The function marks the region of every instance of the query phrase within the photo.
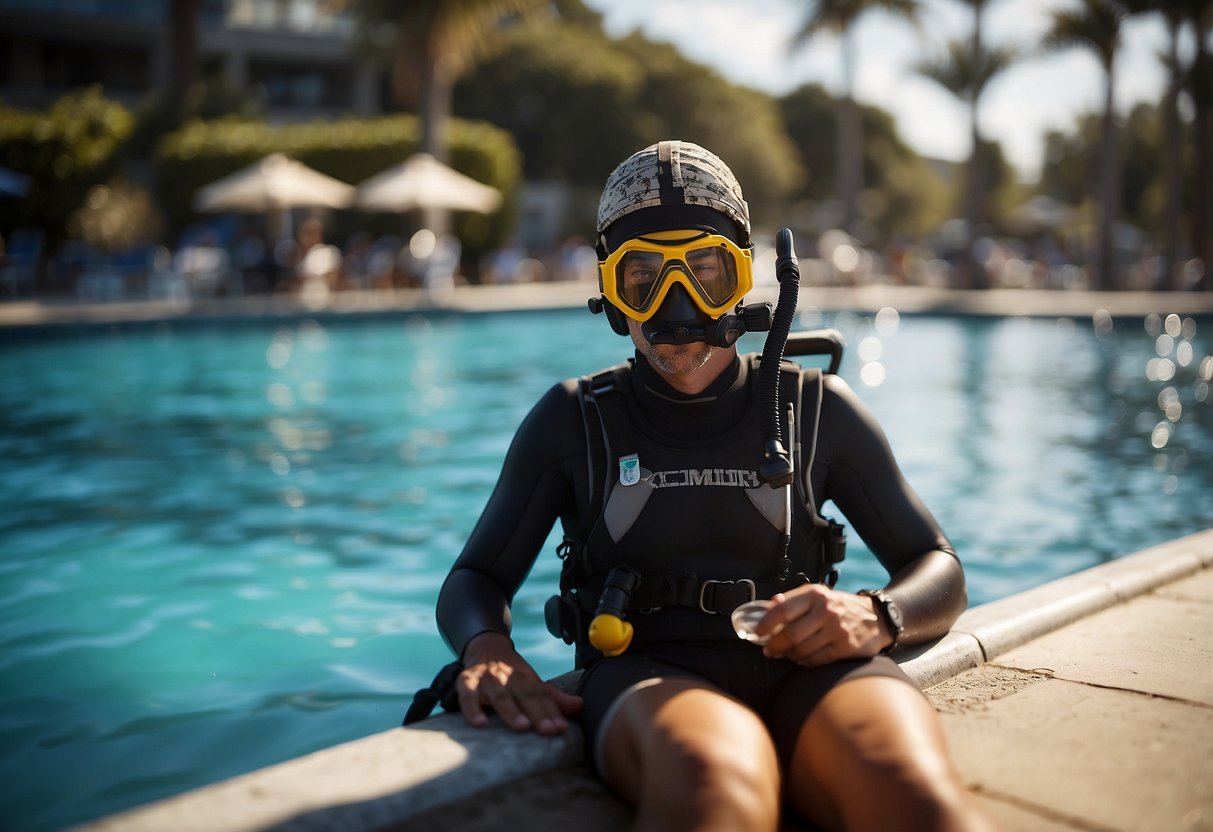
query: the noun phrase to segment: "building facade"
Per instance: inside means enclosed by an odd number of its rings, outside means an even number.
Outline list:
[[[357,38],[354,20],[348,13],[331,12],[325,0],[194,0],[198,13],[197,40],[201,77],[223,76],[231,87],[252,92],[267,117],[278,120],[357,114],[366,116],[382,110],[383,71],[376,68]],[[108,97],[132,106],[167,86],[172,58],[169,19],[173,0],[0,0],[0,99],[9,106],[41,108],[72,90],[100,83]]]

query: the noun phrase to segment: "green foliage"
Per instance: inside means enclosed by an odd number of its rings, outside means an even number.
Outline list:
[[[617,42],[608,41],[597,29],[555,23],[511,31],[503,49],[456,88],[456,111],[465,116],[486,119],[513,133],[524,156],[527,176],[597,190],[615,166],[633,151],[663,139],[678,138],[703,144],[726,160],[740,179],[757,222],[775,216],[803,175],[772,98],[728,83],[716,72],[686,60],[667,44],[656,44],[636,34]]]
[[[1038,191],[1067,204],[1077,205],[1085,198],[1092,184],[1093,176],[1092,172],[1099,135],[1100,116],[1088,114],[1077,118],[1071,132],[1049,131],[1044,138],[1044,157]]]
[[[564,22],[584,28],[601,36],[603,32],[603,14],[591,8],[582,0],[554,0],[551,4],[556,11],[557,17]]]
[[[164,137],[190,121],[199,120],[213,120],[229,116],[235,116],[245,120],[256,119],[259,114],[255,96],[247,90],[233,86],[223,75],[217,74],[195,85],[183,101],[174,100],[171,93],[159,91],[151,95],[137,112],[135,127],[123,151],[128,159],[150,159],[154,154],[157,146]]]
[[[68,216],[80,205],[91,187],[110,178],[117,169],[120,149],[133,129],[134,120],[130,112],[120,104],[106,99],[97,87],[70,93],[44,112],[24,111],[0,106],[0,165],[27,175],[32,179],[30,194],[23,198],[0,201],[0,230],[6,234],[17,228],[34,227],[46,230],[48,248],[63,237]]]
[[[156,212],[149,193],[143,188],[132,184],[120,176],[107,183],[96,185],[89,189],[83,204],[71,214],[68,220],[68,231],[74,239],[84,240],[100,251],[111,252],[129,249],[155,241],[158,231],[159,216]]]
[[[1159,161],[1166,152],[1160,107],[1144,103],[1136,106],[1119,131],[1118,157],[1121,161],[1121,188],[1119,212],[1126,222],[1159,237],[1165,233],[1165,193],[1164,170]],[[1093,190],[1094,172],[1097,158],[1101,115],[1088,114],[1079,118],[1070,132],[1050,131],[1045,138],[1045,159],[1037,190],[1071,205],[1080,205]],[[1185,152],[1180,160],[1181,170],[1193,170],[1192,126],[1188,123],[1180,140]],[[1183,189],[1182,204],[1190,207],[1194,198],[1192,176],[1183,176],[1181,180]]]
[[[1125,220],[1161,239],[1166,237],[1166,195],[1165,168],[1158,162],[1167,152],[1160,108],[1143,102],[1134,107],[1121,132],[1120,148],[1122,161],[1122,215]],[[1196,197],[1194,177],[1180,176],[1180,205],[1181,223],[1188,223]],[[1178,162],[1181,170],[1195,170],[1193,131],[1190,124],[1182,128],[1179,144],[1182,149]]]
[[[1067,8],[1053,11],[1050,27],[1042,37],[1042,46],[1047,50],[1053,51],[1076,47],[1089,49],[1097,55],[1106,71],[1110,68],[1120,41],[1121,26],[1128,14],[1125,5],[1117,0],[1082,0],[1077,8]]]
[[[879,241],[887,243],[897,239],[924,239],[936,233],[944,222],[950,218],[953,199],[945,182],[927,163],[916,157],[891,159],[883,172],[884,186],[879,189],[869,189],[867,194],[879,194],[878,200],[866,199],[861,202],[874,215],[870,220],[877,232]]]
[[[811,84],[802,86],[780,99],[779,106],[787,131],[795,141],[796,152],[807,175],[797,195],[815,201],[830,199],[836,194],[835,171],[837,132],[837,105],[831,94],[821,85]]]
[[[815,34],[824,31],[839,36],[858,21],[864,13],[870,10],[882,10],[909,20],[915,20],[920,11],[920,3],[916,0],[807,0],[805,17],[797,36],[797,42],[803,44]]]
[[[1006,159],[1001,146],[997,141],[983,140],[980,144],[983,191],[986,195],[985,222],[997,230],[1003,228],[1012,209],[1024,201],[1027,196],[1016,180],[1014,169]]]
[[[642,67],[617,51],[601,36],[581,28],[562,24],[550,24],[516,29],[506,38],[503,48],[455,89],[455,110],[462,115],[495,123],[511,133],[522,152],[526,177],[536,180],[561,180],[574,184],[599,187],[617,163],[639,146],[638,121],[635,106],[643,81]]]
[[[863,160],[866,189],[861,203],[865,220],[878,237],[886,241],[898,236],[921,237],[933,232],[952,214],[948,186],[938,174],[899,138],[892,116],[877,108],[864,105],[861,110],[865,140]],[[811,205],[837,198],[835,174],[837,102],[821,85],[804,85],[778,101],[789,134],[795,139],[795,151],[801,164],[808,172],[807,181],[794,195]]]
[[[408,114],[387,117],[289,125],[272,125],[230,117],[209,122],[195,121],[165,138],[158,149],[155,172],[156,192],[170,232],[175,235],[198,218],[191,206],[193,195],[201,188],[274,152],[281,152],[341,181],[357,184],[409,157],[418,150],[420,138],[419,120]],[[452,226],[470,252],[482,251],[506,238],[514,223],[514,195],[521,177],[521,164],[517,149],[507,133],[489,124],[454,120],[451,125],[450,165],[471,177],[500,189],[506,197],[504,209],[491,216],[456,214]]]
[[[804,172],[798,161],[795,147],[781,119],[777,102],[767,94],[728,83],[714,70],[689,61],[668,44],[656,43],[636,33],[619,42],[619,47],[642,66],[645,79],[635,106],[641,117],[635,120],[641,134],[634,150],[665,138],[678,138],[699,143],[726,160],[742,185],[755,223],[781,224],[783,210],[796,188],[804,181]]]

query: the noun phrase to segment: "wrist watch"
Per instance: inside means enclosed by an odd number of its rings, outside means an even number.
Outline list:
[[[894,600],[882,590],[861,590],[857,594],[861,596],[871,597],[876,601],[874,605],[884,619],[892,636],[893,640],[882,652],[887,653],[897,646],[901,638],[904,628],[904,620],[900,608]]]

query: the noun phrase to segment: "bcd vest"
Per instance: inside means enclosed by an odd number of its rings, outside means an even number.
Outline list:
[[[780,390],[783,436],[788,437],[797,475],[793,486],[771,488],[757,478],[763,447],[757,387],[759,356],[742,357],[751,362],[749,410],[733,429],[707,442],[675,446],[636,429],[628,415],[631,364],[621,364],[581,380],[579,387],[593,494],[580,530],[565,537],[558,552],[563,560],[559,595],[550,599],[545,610],[549,632],[577,646],[577,667],[583,667],[601,656],[588,642],[587,630],[609,571],[618,566],[631,567],[642,575],[626,609],[635,629],[634,645],[666,641],[737,641],[728,614],[745,601],[771,596],[810,581],[834,585],[837,565],[846,553],[842,526],[819,516],[808,476],[815,448],[822,389],[821,373],[787,361],[781,365]]]

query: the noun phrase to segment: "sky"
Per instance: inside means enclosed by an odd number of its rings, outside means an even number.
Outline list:
[[[608,33],[617,37],[639,29],[652,39],[672,43],[688,58],[713,67],[730,81],[779,96],[807,83],[820,83],[836,95],[842,92],[840,42],[825,32],[794,52],[788,45],[805,17],[807,4],[801,0],[586,0],[589,5],[602,13]],[[1005,156],[1024,180],[1034,180],[1039,174],[1046,131],[1071,129],[1076,115],[1102,111],[1105,92],[1103,73],[1093,52],[1077,48],[1040,55],[1037,44],[1050,23],[1052,10],[1074,7],[1077,0],[988,0],[982,26],[988,44],[1014,46],[1031,56],[1007,69],[990,83],[983,96],[978,118],[983,138],[999,140]],[[889,112],[896,120],[901,138],[921,155],[953,161],[967,160],[971,141],[967,106],[934,82],[914,74],[912,67],[921,57],[943,54],[947,40],[969,36],[972,25],[972,7],[959,0],[923,0],[923,22],[919,29],[882,11],[867,12],[860,20],[856,41],[859,60],[855,98]],[[1136,102],[1159,102],[1167,79],[1157,56],[1167,45],[1166,27],[1157,15],[1126,23],[1116,67],[1115,95],[1118,112],[1125,115]]]

